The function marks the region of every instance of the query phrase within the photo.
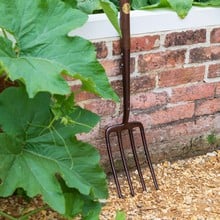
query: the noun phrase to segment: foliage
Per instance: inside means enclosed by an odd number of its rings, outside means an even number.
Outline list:
[[[212,133],[208,135],[207,138],[208,143],[212,145],[216,143],[217,143],[217,138],[215,134],[213,133]]]
[[[121,35],[121,30],[118,24],[118,11],[115,5],[111,2],[107,0],[100,0],[101,6],[103,10],[112,24],[115,28],[116,30],[119,34],[120,37]]]
[[[64,95],[70,93],[69,86],[60,73],[62,72],[67,75],[81,80],[83,84],[83,89],[94,93],[106,98],[117,100],[116,96],[109,85],[104,70],[96,60],[94,47],[90,42],[79,37],[67,38],[67,33],[71,30],[83,25],[87,19],[87,15],[75,9],[71,9],[60,1],[47,0],[47,5],[40,5],[41,0],[35,1],[10,1],[0,1],[0,12],[3,16],[0,21],[0,26],[5,30],[12,34],[17,43],[14,44],[8,39],[1,37],[0,40],[1,47],[0,52],[0,60],[4,63],[5,71],[12,80],[20,80],[26,85],[27,91],[30,97],[34,97],[37,92],[43,91],[47,91],[53,94],[59,94]]]
[[[176,0],[130,0],[132,10],[148,10],[160,8],[167,8],[172,10],[176,12],[181,19],[185,18],[192,7],[193,5],[200,6],[220,6],[220,0],[186,0],[182,1]],[[83,0],[85,1],[77,0],[62,0],[69,3],[73,7],[77,7],[81,9],[83,11],[89,14],[100,12],[104,12],[107,16],[114,27],[120,36],[121,36],[120,25],[119,27],[118,19],[119,1],[115,0]]]
[[[220,0],[187,0],[183,1],[175,0],[130,0],[131,5],[131,9],[136,10],[147,10],[157,8],[168,8],[173,10],[177,12],[178,15],[182,18],[184,18],[188,13],[192,7],[193,5],[200,6],[220,6]],[[115,0],[83,0],[85,1],[77,0],[64,0],[62,1],[68,2],[74,7],[76,7],[85,12],[89,14],[95,13],[98,11],[104,11],[104,13],[106,13],[108,17],[112,17],[115,13],[110,13],[109,8],[107,11],[105,5],[103,8],[103,2],[104,2],[110,6],[111,10],[116,11],[114,10],[119,9],[119,1]]]
[[[116,213],[116,217],[115,220],[125,220],[126,219],[126,215],[125,212],[121,211],[117,211]]]
[[[196,6],[202,5],[200,6],[205,5],[220,6],[220,1],[218,0],[196,0],[198,1],[188,0],[183,1],[175,0],[150,0],[148,1],[144,0],[138,1],[140,0],[132,0],[131,2],[133,9],[144,9],[163,8],[170,8],[175,11],[176,11],[180,18],[184,18],[188,13],[193,5],[198,5]]]
[[[74,94],[63,76],[80,80],[82,84],[81,90],[85,90],[107,99],[118,100],[108,81],[104,70],[97,60],[95,48],[92,43],[80,37],[69,37],[68,32],[83,25],[87,19],[87,15],[80,10],[71,8],[75,1],[71,0],[64,1],[58,0],[37,0],[33,1],[19,0],[1,0],[0,5],[1,20],[0,24],[3,34],[0,38],[0,76],[17,87],[6,88],[0,95],[0,196],[5,197],[12,195],[19,188],[23,189],[29,198],[38,195],[42,195],[43,199],[51,208],[68,217],[73,217],[80,214],[83,219],[97,219],[101,208],[99,198],[107,198],[107,191],[106,176],[99,164],[100,157],[96,149],[89,144],[77,140],[76,134],[90,131],[99,121],[99,117],[93,113],[79,107],[74,100]],[[0,215],[5,215],[1,211]]]
[[[193,5],[200,6],[220,6],[220,0],[186,0],[182,1],[176,0],[130,0],[131,8],[133,10],[148,10],[160,8],[167,8],[172,10],[176,12],[181,19],[185,18],[192,7]],[[62,0],[68,3],[73,7],[74,7],[78,8],[86,13],[90,14],[100,12],[104,12],[120,36],[121,36],[120,25],[119,27],[118,19],[119,1],[113,0],[83,0],[85,1],[77,0]]]
[[[194,1],[193,4],[193,5],[204,6],[220,6],[220,0],[196,0],[198,1]]]

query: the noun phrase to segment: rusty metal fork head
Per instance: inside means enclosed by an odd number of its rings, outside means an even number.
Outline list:
[[[135,144],[134,130],[138,129],[141,137],[141,140],[144,151],[146,158],[151,174],[154,184],[155,188],[158,189],[158,186],[156,178],[152,164],[150,156],[148,149],[143,126],[141,122],[133,121],[135,122],[130,122],[123,124],[119,124],[108,127],[105,132],[106,144],[109,158],[111,167],[119,198],[123,198],[122,192],[117,173],[115,166],[113,157],[111,141],[110,138],[111,134],[115,134],[117,138],[118,145],[123,166],[127,179],[131,195],[134,196],[135,192],[134,193],[134,188],[132,183],[132,179],[130,175],[127,158],[125,154],[122,137],[122,132],[127,131],[128,133],[130,145],[132,151],[133,157],[137,170],[143,191],[147,190],[146,189],[145,181],[142,172],[140,162],[139,162],[137,150]]]

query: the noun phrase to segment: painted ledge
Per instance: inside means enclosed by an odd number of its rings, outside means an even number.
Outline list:
[[[185,29],[202,27],[218,25],[220,26],[220,8],[208,7],[193,7],[188,14],[184,19],[180,19],[175,12],[170,10],[164,9],[151,10],[145,11],[141,10],[131,11],[131,35],[138,35],[148,33],[163,31],[169,31],[181,29]],[[87,39],[93,40],[107,38],[117,37],[118,35],[117,33],[108,20],[105,14],[98,14],[94,15],[89,15],[89,18],[86,24],[82,27],[70,32],[69,35],[72,36],[76,35],[81,36]]]

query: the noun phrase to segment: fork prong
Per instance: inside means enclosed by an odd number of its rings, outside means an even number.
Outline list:
[[[152,163],[149,152],[146,139],[144,131],[144,128],[142,124],[140,122],[140,126],[139,126],[141,134],[143,145],[145,154],[147,161],[150,171],[154,185],[156,190],[160,189],[159,188],[156,178],[156,177]]]
[[[121,189],[119,182],[119,181],[115,167],[113,157],[110,141],[110,133],[112,133],[107,130],[105,135],[107,150],[109,158],[111,168],[115,183],[118,195],[119,198],[123,198],[122,192]]]
[[[129,134],[131,146],[132,150],[135,163],[139,176],[142,187],[143,190],[146,191],[146,187],[143,176],[139,161],[137,153],[135,146],[135,144],[133,132],[130,128],[129,130]]]
[[[118,132],[117,133],[119,148],[121,156],[124,169],[124,170],[126,174],[127,179],[129,186],[131,195],[134,196],[134,191],[130,175],[127,162],[124,151],[123,145],[121,132],[120,131]]]

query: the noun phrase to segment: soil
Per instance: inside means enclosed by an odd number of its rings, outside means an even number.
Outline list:
[[[109,179],[109,199],[105,201],[102,201],[105,205],[100,216],[100,220],[111,220],[115,219],[116,211],[123,211],[126,215],[127,220],[182,220],[188,219],[193,220],[220,220],[220,151],[218,150],[202,156],[176,161],[172,163],[166,161],[162,163],[155,165],[155,171],[159,186],[159,190],[155,190],[147,166],[143,171],[147,187],[147,191],[142,191],[136,170],[132,172],[133,183],[136,194],[134,197],[130,196],[129,188],[124,176],[120,174],[120,181],[125,198],[121,199],[118,198],[114,182],[111,176]],[[17,196],[18,197],[0,198],[0,210],[9,213],[16,217],[35,208],[43,206],[43,203],[40,198],[36,198],[28,202]],[[40,212],[34,215],[29,219],[33,220],[63,220],[63,218],[51,210],[47,209]],[[8,218],[0,217],[1,220]]]

